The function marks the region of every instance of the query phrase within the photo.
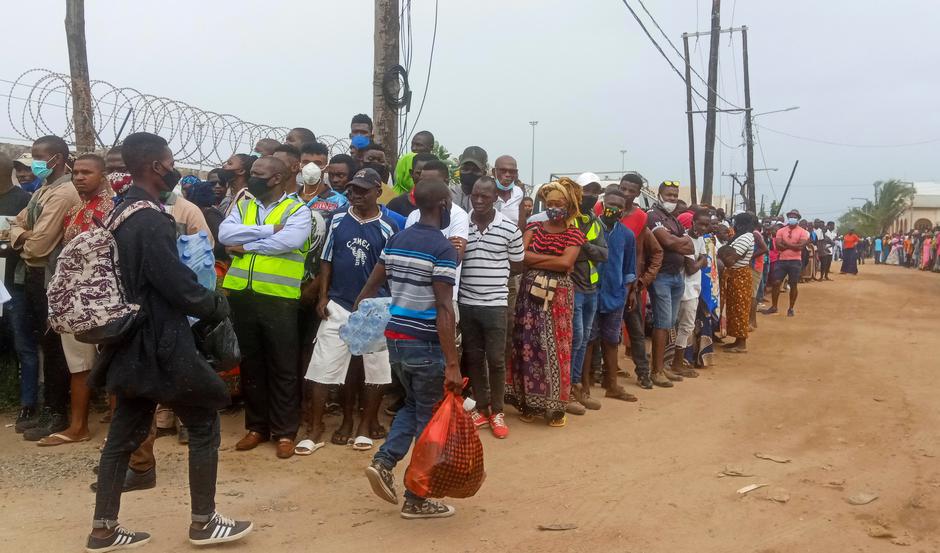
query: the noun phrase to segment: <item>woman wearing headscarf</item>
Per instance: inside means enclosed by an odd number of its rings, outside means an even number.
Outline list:
[[[570,375],[573,305],[573,285],[570,275],[585,238],[575,221],[580,215],[581,189],[573,180],[563,178],[542,186],[538,194],[545,208],[547,220],[529,223],[524,234],[525,270],[521,279],[516,306],[512,342],[512,354],[507,372],[506,401],[520,410],[522,422],[532,422],[536,416],[544,416],[554,428],[566,425],[565,411],[571,388]]]
[[[758,222],[753,213],[738,213],[733,219],[734,233],[733,240],[718,250],[718,255],[725,267],[722,277],[724,284],[724,298],[726,307],[727,327],[727,335],[734,337],[735,341],[724,346],[726,350],[735,353],[745,353],[749,327],[749,313],[754,298],[752,270],[750,264],[754,251],[754,235]]]

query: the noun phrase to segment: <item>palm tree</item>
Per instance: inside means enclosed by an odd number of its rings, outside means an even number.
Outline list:
[[[915,188],[909,183],[904,183],[896,179],[885,181],[879,181],[874,184],[875,192],[873,200],[868,200],[860,207],[853,208],[843,215],[839,220],[841,228],[853,228],[863,235],[883,235],[894,222],[909,206],[915,194]]]

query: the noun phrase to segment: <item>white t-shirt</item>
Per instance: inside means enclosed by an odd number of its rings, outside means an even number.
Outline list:
[[[702,283],[701,278],[701,270],[685,276],[685,288],[682,300],[690,300],[700,298]],[[694,254],[684,256],[694,261],[700,255],[705,253],[706,244],[704,238],[700,236],[696,238],[692,238],[695,250]]]
[[[522,189],[518,186],[513,185],[510,192],[510,196],[508,200],[504,200],[498,196],[495,205],[496,210],[500,212],[504,217],[514,224],[518,225],[519,217],[519,207],[524,196]]]
[[[445,238],[449,239],[454,237],[458,237],[469,241],[469,233],[470,219],[468,213],[455,203],[452,203],[450,214],[450,225],[441,231]],[[408,216],[404,227],[407,228],[418,222],[420,218],[420,210],[416,209]],[[458,265],[456,273],[454,288],[454,299],[456,300],[459,287],[461,265]]]

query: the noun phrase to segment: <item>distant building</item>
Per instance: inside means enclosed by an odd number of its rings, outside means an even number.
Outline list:
[[[891,228],[891,232],[908,232],[915,229],[920,230],[928,229],[940,226],[940,182],[914,182],[915,194],[910,205],[895,221]]]

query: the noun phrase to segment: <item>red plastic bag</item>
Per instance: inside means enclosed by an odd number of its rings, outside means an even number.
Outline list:
[[[472,497],[479,489],[485,478],[482,443],[469,415],[463,408],[463,398],[457,393],[445,392],[444,398],[437,406],[434,414],[415,445],[410,462],[405,474],[405,486],[420,497],[441,498],[445,497],[460,498]]]

